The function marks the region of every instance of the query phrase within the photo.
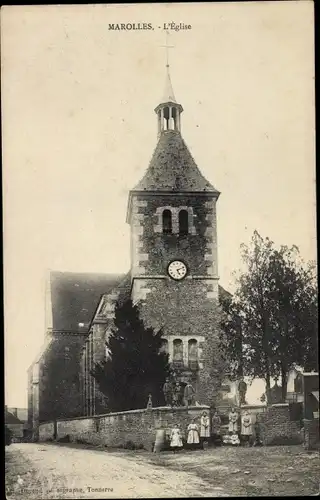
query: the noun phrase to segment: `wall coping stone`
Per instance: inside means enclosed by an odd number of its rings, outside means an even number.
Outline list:
[[[272,407],[284,407],[282,408],[286,407],[289,407],[289,403],[275,403],[270,406]]]
[[[240,409],[253,409],[257,408],[255,409],[262,408],[267,408],[267,405],[265,404],[247,404],[243,405],[240,405]]]
[[[103,414],[95,415],[79,416],[77,417],[59,418],[55,421],[62,422],[75,420],[90,419],[102,418],[110,416],[117,416],[144,413],[148,414],[152,412],[163,412],[167,411],[176,412],[180,412],[192,410],[205,411],[210,411],[210,407],[206,405],[201,405],[197,406],[191,406],[185,407],[187,406],[175,407],[153,407],[149,409],[145,408],[146,409],[138,409],[130,410],[119,412],[112,412]],[[39,425],[55,422],[53,421],[48,421],[47,422],[43,422]]]

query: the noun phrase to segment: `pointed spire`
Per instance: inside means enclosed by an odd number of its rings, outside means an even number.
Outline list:
[[[166,67],[167,68],[165,84],[165,88],[162,101],[160,102],[165,103],[173,102],[171,103],[177,103],[174,94],[171,79],[170,77],[169,64],[167,64]]]
[[[177,103],[174,94],[171,80],[170,76],[169,57],[169,49],[174,47],[168,44],[168,33],[166,30],[167,40],[166,45],[161,46],[166,48],[166,76],[164,93],[159,105],[154,109],[158,117],[158,137],[163,132],[171,130],[176,132],[180,132],[181,130],[180,116],[183,109],[181,105]]]

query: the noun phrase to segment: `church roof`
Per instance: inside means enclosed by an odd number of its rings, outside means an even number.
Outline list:
[[[62,331],[77,332],[82,333],[86,332],[96,308],[98,302],[102,294],[109,292],[117,286],[125,275],[90,273],[84,273],[66,272],[50,271],[50,296],[52,315],[52,329]]]
[[[180,133],[173,130],[169,130],[162,133],[154,152],[147,171],[141,181],[135,187],[132,191],[165,191],[170,192],[174,191],[185,192],[198,192],[219,193],[205,178],[201,173],[192,156]]]

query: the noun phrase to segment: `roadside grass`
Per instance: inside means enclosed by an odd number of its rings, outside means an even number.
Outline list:
[[[320,461],[318,452],[306,452],[302,446],[274,446],[272,447],[250,448],[238,448],[222,447],[205,451],[183,452],[175,455],[171,453],[155,454],[150,453],[133,457],[137,461],[148,461],[154,465],[191,473],[196,475],[208,483],[208,488],[218,489],[232,496],[286,496],[319,495],[319,483]]]

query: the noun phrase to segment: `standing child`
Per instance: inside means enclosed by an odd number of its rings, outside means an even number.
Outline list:
[[[173,450],[175,454],[179,449],[181,449],[183,446],[182,437],[180,428],[179,424],[176,424],[173,428],[171,432],[170,439],[170,446]]]
[[[252,431],[252,421],[251,416],[248,411],[245,411],[244,415],[242,416],[241,423],[241,436],[244,443],[248,446],[251,437],[253,432]]]
[[[210,420],[208,416],[206,411],[204,411],[201,417],[200,424],[201,424],[200,429],[200,434],[201,440],[203,444],[203,448],[206,449],[208,444],[208,441],[210,437]]]
[[[196,425],[195,419],[192,419],[192,422],[188,425],[188,429],[187,444],[193,446],[199,444],[199,429],[197,423]]]

